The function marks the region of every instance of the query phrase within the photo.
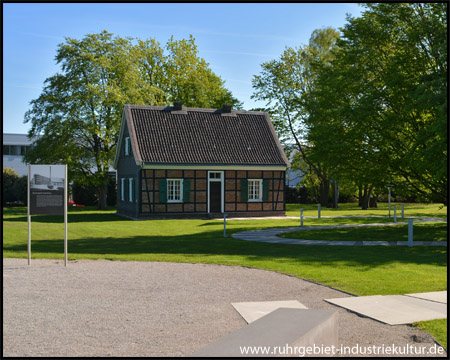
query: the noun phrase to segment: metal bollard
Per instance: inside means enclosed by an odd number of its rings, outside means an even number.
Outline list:
[[[402,204],[401,207],[401,217],[404,218],[404,204]]]
[[[300,226],[303,227],[303,208],[301,208],[300,211]]]
[[[408,246],[411,247],[413,246],[413,220],[414,219],[410,218],[408,220]]]
[[[225,238],[227,237],[226,232],[226,219],[227,215],[228,214],[224,213],[224,238]]]
[[[397,222],[397,213],[396,215],[397,210],[397,206],[394,206],[394,222]]]
[[[321,204],[318,204],[318,219],[322,218],[321,217]]]

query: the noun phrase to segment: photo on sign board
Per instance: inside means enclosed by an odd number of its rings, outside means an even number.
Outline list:
[[[63,165],[32,165],[31,170],[30,188],[38,190],[50,190],[54,191],[59,190],[64,190],[64,185],[65,169]]]

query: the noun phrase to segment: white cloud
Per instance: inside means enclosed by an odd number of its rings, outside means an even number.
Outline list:
[[[52,39],[55,39],[63,41],[64,39],[65,38],[61,36],[51,35],[43,34],[31,32],[21,32],[21,34],[28,35],[36,37]]]

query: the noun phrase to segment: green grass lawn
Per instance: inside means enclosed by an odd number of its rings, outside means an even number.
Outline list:
[[[447,248],[417,247],[353,247],[335,246],[331,249],[323,246],[306,246],[249,242],[223,236],[223,222],[216,220],[156,220],[134,221],[117,216],[114,209],[102,212],[87,208],[69,208],[68,223],[68,259],[95,259],[205,263],[244,266],[280,272],[320,283],[357,295],[396,294],[447,290]],[[63,259],[63,240],[64,228],[62,216],[34,215],[32,219],[32,258],[46,258]],[[27,229],[26,208],[3,208],[3,256],[27,258]],[[262,220],[233,220],[227,222],[227,233],[274,227],[299,226],[299,219]],[[446,216],[446,208],[440,209],[438,205],[414,204],[414,208],[408,205],[406,209],[406,216]],[[446,346],[447,333],[445,321],[428,321],[418,325],[431,332],[440,343]],[[350,206],[340,206],[339,210],[322,210],[322,215],[357,215],[382,215],[381,204],[374,214]],[[334,225],[346,223],[362,223],[364,219],[322,219],[305,219],[305,225]],[[298,215],[299,205],[288,205],[288,215]],[[382,222],[383,218],[371,218],[367,222]],[[304,211],[306,216],[313,215],[314,209]],[[442,229],[431,228],[430,233],[442,232]]]
[[[408,241],[408,224],[403,224],[394,226],[378,227],[347,228],[308,230],[303,230],[280,234],[279,237],[288,238],[310,240],[327,240],[334,241],[338,240],[349,241]],[[439,222],[432,222],[428,223],[422,223],[414,224],[413,229],[413,241],[447,241],[447,223]]]

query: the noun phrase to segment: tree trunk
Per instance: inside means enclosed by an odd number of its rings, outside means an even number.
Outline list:
[[[369,203],[370,198],[373,187],[374,186],[370,186],[366,185],[364,187],[363,199],[362,210],[366,210],[368,209],[370,204]]]
[[[97,209],[100,210],[107,210],[107,198],[108,182],[106,177],[103,183],[98,189],[98,202]]]
[[[358,185],[358,206],[361,207],[363,206],[363,189],[362,185]]]
[[[337,181],[335,181],[334,188],[334,200],[333,205],[334,203],[334,208],[338,209],[339,195],[339,187]]]
[[[320,185],[320,196],[319,201],[321,205],[321,206],[326,207],[328,206],[328,201],[330,184],[329,180],[321,178]]]

